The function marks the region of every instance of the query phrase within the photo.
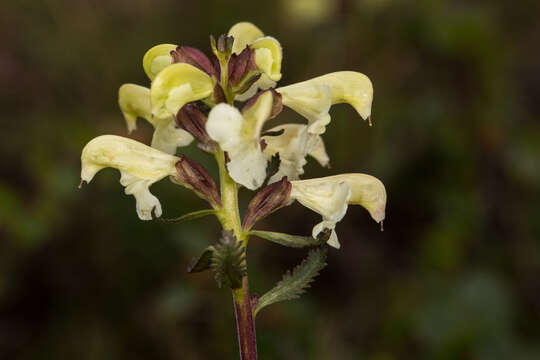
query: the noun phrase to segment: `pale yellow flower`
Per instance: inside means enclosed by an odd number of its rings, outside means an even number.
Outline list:
[[[283,132],[281,135],[277,136],[270,135],[261,137],[266,144],[264,152],[268,159],[277,153],[279,153],[280,164],[277,172],[269,178],[269,184],[278,181],[284,176],[287,176],[289,180],[297,180],[304,172],[303,166],[307,163],[306,156],[310,155],[318,161],[321,166],[329,166],[329,158],[326,152],[323,140],[320,135],[307,133],[308,125],[298,124],[286,124],[272,128],[267,131],[268,134]]]
[[[379,223],[385,219],[386,191],[381,181],[372,176],[364,174],[343,174],[327,177],[304,180],[292,181],[291,199],[299,201],[303,205],[321,215],[323,220],[313,228],[312,236],[316,238],[325,229],[330,229],[331,233],[328,244],[337,248],[340,246],[334,227],[345,215],[348,205],[361,205],[368,211],[373,219]]]
[[[236,95],[236,100],[245,101],[254,95],[259,90],[265,90],[274,87],[281,78],[282,49],[280,44],[275,38],[268,36],[264,36],[263,32],[256,26],[248,22],[241,22],[236,24],[229,30],[228,35],[234,37],[233,53],[239,54],[246,46],[250,46],[255,52],[256,63],[262,74],[260,78],[245,93]]]
[[[163,117],[152,116],[151,111],[150,90],[142,86],[131,84],[125,84],[120,87],[118,99],[120,108],[124,116],[129,133],[136,129],[136,122],[137,118],[142,118],[147,120],[155,129],[153,134],[151,146],[157,149],[170,154],[175,154],[177,147],[181,147],[189,145],[193,140],[192,135],[182,129],[176,128],[173,115],[167,115]]]
[[[97,172],[108,166],[119,170],[121,175],[120,182],[125,188],[125,193],[135,197],[137,214],[141,220],[152,220],[152,210],[157,217],[161,216],[162,210],[160,202],[148,189],[151,185],[167,176],[176,176],[175,165],[180,159],[131,139],[112,135],[103,135],[93,139],[84,147],[81,157],[82,168],[81,173],[81,180],[89,183]]]
[[[371,109],[373,97],[373,90],[372,83],[366,75],[357,72],[349,71],[340,71],[321,76],[305,81],[276,89],[283,97],[283,104],[294,110],[308,119],[309,126],[308,131],[315,134],[323,134],[331,120],[329,113],[330,106],[334,104],[345,103],[351,104],[363,119],[369,120],[371,113]]]

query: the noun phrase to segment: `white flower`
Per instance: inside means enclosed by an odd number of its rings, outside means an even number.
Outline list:
[[[176,128],[173,115],[167,115],[163,117],[152,116],[151,111],[150,90],[142,86],[131,84],[124,84],[119,88],[118,102],[125,119],[129,133],[136,129],[136,121],[138,117],[145,119],[155,128],[152,140],[151,146],[157,149],[170,154],[176,154],[176,147],[181,147],[189,145],[193,140],[193,136],[181,128]]]
[[[276,89],[283,97],[283,104],[289,107],[308,119],[309,128],[308,131],[315,134],[321,134],[325,132],[326,125],[328,125],[331,119],[328,113],[330,106],[334,104],[345,103],[351,104],[363,119],[369,119],[371,115],[371,108],[373,96],[373,89],[372,84],[368,77],[361,73],[350,71],[342,71],[328,74],[305,81]]]
[[[177,176],[175,165],[180,159],[179,158],[147,146],[134,140],[114,135],[103,135],[93,139],[84,147],[81,157],[82,168],[81,173],[81,181],[90,182],[98,171],[107,167],[115,168],[121,172],[120,182],[125,188],[125,193],[135,197],[137,214],[141,220],[152,220],[152,210],[157,217],[161,216],[162,212],[161,205],[158,199],[150,193],[149,186],[167,176]]]
[[[303,205],[321,215],[324,220],[313,228],[312,235],[315,239],[325,229],[330,229],[331,233],[328,244],[337,248],[341,247],[340,246],[335,229],[335,224],[341,220],[345,214],[349,204],[354,205],[361,205],[368,211],[373,219],[377,222],[381,222],[385,219],[386,192],[384,186],[381,181],[372,176],[364,174],[342,174],[326,177],[313,179],[292,181],[291,199],[299,201]]]
[[[252,105],[241,114],[235,107],[223,103],[216,106],[210,112],[206,126],[206,130],[209,136],[218,143],[223,150],[227,152],[230,160],[226,166],[232,179],[249,189],[254,190],[261,186],[266,177],[267,160],[261,149],[260,142],[260,134],[264,122],[271,117],[274,99],[271,90],[261,94]]]
[[[241,22],[236,24],[229,30],[228,35],[234,37],[233,53],[239,54],[247,45],[255,50],[255,61],[262,75],[245,93],[236,95],[235,100],[244,101],[255,95],[258,90],[265,90],[274,87],[281,78],[282,49],[280,44],[275,38],[268,36],[264,36],[263,32],[256,26],[248,22]]]
[[[329,165],[329,158],[326,152],[322,139],[319,135],[307,133],[307,125],[297,124],[285,124],[269,129],[266,133],[284,132],[278,136],[263,136],[263,139],[267,145],[264,152],[268,159],[279,152],[280,163],[278,171],[269,180],[269,184],[278,181],[284,176],[287,176],[290,181],[298,179],[304,172],[303,167],[307,162],[305,156],[310,155],[316,159],[323,167]]]

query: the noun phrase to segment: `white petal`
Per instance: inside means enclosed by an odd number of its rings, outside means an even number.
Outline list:
[[[157,218],[162,215],[162,210],[160,202],[155,196],[150,193],[149,187],[152,183],[148,180],[141,180],[124,172],[121,172],[121,177],[120,182],[125,188],[125,194],[134,196],[136,200],[136,212],[141,220],[152,220],[152,210]]]
[[[211,110],[206,125],[207,134],[219,144],[222,149],[227,152],[230,160],[227,166],[230,175],[233,180],[249,189],[254,190],[261,186],[266,176],[267,160],[260,147],[259,139],[260,127],[270,114],[272,105],[272,94],[263,94],[251,108],[246,111],[246,118],[235,108],[227,104],[219,104]]]
[[[316,160],[318,161],[321,166],[326,167],[330,164],[330,159],[326,151],[324,142],[320,136],[315,134],[311,134],[309,141],[308,149],[309,149],[308,155],[312,156]]]
[[[164,119],[157,123],[153,136],[151,146],[156,149],[160,150],[169,154],[175,154],[177,147],[181,147],[189,145],[194,139],[192,135],[183,129],[176,128],[174,118]]]
[[[241,131],[244,119],[241,113],[234,107],[224,103],[222,103],[217,105],[210,111],[206,125],[206,131],[211,138],[220,144],[221,148],[225,151],[231,151],[241,143]]]
[[[280,136],[265,136],[263,138],[267,145],[264,151],[268,159],[279,152],[280,160],[279,171],[270,178],[269,184],[279,180],[284,176],[288,177],[289,181],[298,179],[304,172],[303,168],[307,162],[306,157],[308,154],[316,157],[323,166],[327,164],[329,159],[324,150],[324,145],[319,135],[309,134],[306,125],[298,124],[284,124],[268,130],[269,132],[284,131]],[[323,154],[326,155],[326,163],[324,158]]]
[[[267,161],[265,156],[261,150],[259,144],[252,144],[244,147],[240,147],[228,153],[231,160],[227,163],[227,168],[232,179],[236,182],[251,190],[254,190],[260,187],[263,183],[266,177],[266,173]]]
[[[313,227],[312,234],[312,236],[315,240],[321,231],[322,232],[325,229],[331,229],[331,234],[328,240],[327,239],[327,244],[337,249],[341,247],[340,243],[339,243],[337,235],[334,229],[335,227],[335,223],[330,221],[324,221],[324,220],[320,223],[319,223]]]

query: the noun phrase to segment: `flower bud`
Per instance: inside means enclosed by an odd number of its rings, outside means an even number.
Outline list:
[[[216,104],[223,103],[227,103],[227,101],[225,93],[220,83],[216,83],[214,86],[214,90],[212,96],[213,100]]]
[[[208,74],[212,76],[216,76],[216,72],[214,67],[212,63],[206,55],[201,51],[195,48],[187,46],[178,46],[175,50],[171,51],[170,54],[173,60],[173,63],[186,63],[196,67],[204,71]]]
[[[176,116],[176,123],[182,128],[188,132],[193,136],[199,141],[206,144],[211,140],[208,135],[205,128],[207,119],[203,112],[199,109],[197,105],[191,103],[183,106],[179,111]]]
[[[260,78],[261,74],[258,69],[255,59],[255,51],[247,46],[239,55],[233,54],[230,60],[228,69],[229,83],[232,89],[236,93],[241,94],[246,91]]]
[[[248,206],[247,212],[243,220],[242,228],[249,229],[259,220],[289,203],[292,185],[287,179],[287,177],[283,177],[280,181],[271,184],[260,190],[250,202]]]
[[[223,59],[227,59],[231,56],[234,39],[232,36],[227,36],[223,34],[219,36],[217,42],[211,34],[210,36],[211,48],[216,57]]]
[[[178,175],[176,179],[178,183],[192,189],[198,196],[208,201],[213,206],[221,206],[221,199],[215,182],[205,169],[199,164],[183,155],[182,155],[179,160],[175,165]]]
[[[231,53],[234,40],[235,39],[231,36],[226,36],[225,34],[221,34],[223,35],[220,35],[217,41],[217,47],[218,51],[222,52]]]

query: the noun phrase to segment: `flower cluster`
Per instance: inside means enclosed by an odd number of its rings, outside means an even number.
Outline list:
[[[125,188],[125,193],[135,197],[137,213],[140,219],[149,220],[162,215],[161,203],[148,189],[152,184],[166,177],[175,183],[191,189],[218,211],[222,210],[222,198],[217,185],[202,166],[184,156],[176,156],[178,149],[197,141],[199,148],[214,155],[223,154],[227,173],[236,184],[255,191],[267,183],[252,200],[242,226],[247,231],[261,218],[281,207],[296,201],[321,215],[323,220],[314,226],[312,236],[317,239],[324,231],[329,245],[340,248],[334,228],[346,213],[348,205],[362,205],[376,222],[382,222],[385,216],[386,192],[383,184],[376,178],[363,174],[345,174],[314,179],[299,180],[309,155],[323,166],[330,164],[322,137],[331,120],[329,113],[332,104],[349,103],[364,120],[370,121],[373,87],[368,77],[358,72],[342,71],[328,74],[287,86],[277,87],[281,76],[282,47],[274,37],[266,36],[254,24],[243,22],[233,26],[227,34],[211,40],[212,54],[208,56],[199,50],[185,45],[163,44],[152,47],[143,57],[143,68],[150,80],[150,88],[132,84],[123,84],[119,90],[119,104],[129,132],[135,130],[138,117],[147,120],[154,128],[151,146],[120,136],[106,135],[93,138],[82,151],[82,181],[90,182],[97,172],[106,167],[117,168],[121,174],[120,182]],[[265,130],[265,123],[279,114],[285,105],[307,119],[305,124],[286,124]],[[271,172],[269,162],[278,155],[280,161],[277,171]]]

